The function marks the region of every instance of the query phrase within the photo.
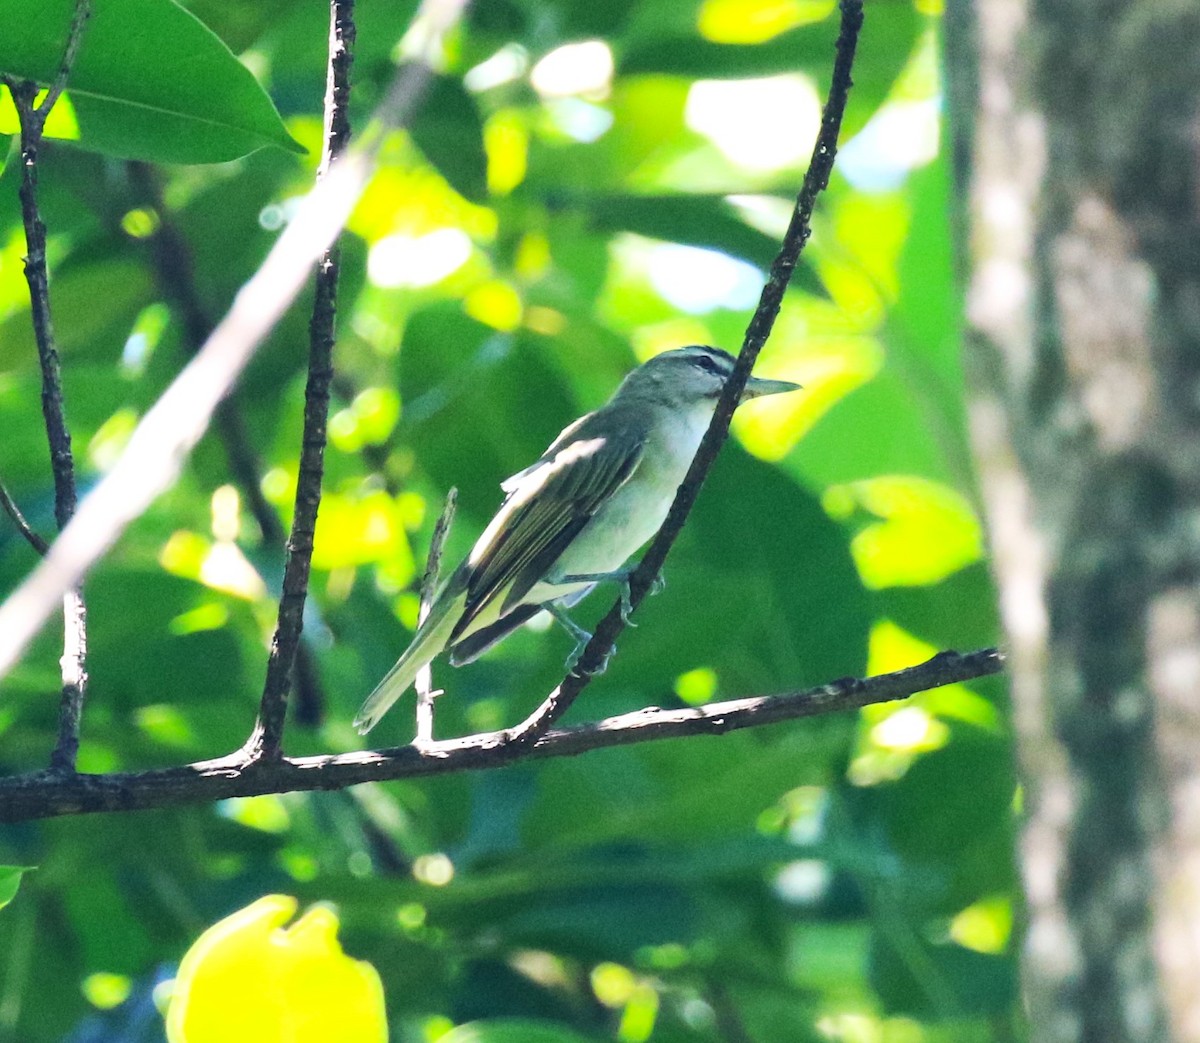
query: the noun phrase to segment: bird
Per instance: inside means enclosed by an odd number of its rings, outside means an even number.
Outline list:
[[[537,460],[500,484],[506,498],[467,556],[439,588],[408,647],[363,704],[352,723],[365,735],[414,682],[419,671],[444,651],[454,667],[471,662],[544,609],[560,622],[577,641],[566,667],[571,669],[591,635],[565,613],[602,581],[621,582],[623,614],[630,612],[628,559],[659,530],[710,422],[719,396],[736,363],[729,353],[711,346],[691,345],[659,353],[629,372],[606,404],[568,425]],[[750,376],[739,402],[798,389],[797,383]]]

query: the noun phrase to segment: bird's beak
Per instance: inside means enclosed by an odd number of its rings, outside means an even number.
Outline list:
[[[742,394],[740,401],[746,401],[765,396],[788,392],[800,389],[801,385],[788,381],[767,379],[751,376]]]

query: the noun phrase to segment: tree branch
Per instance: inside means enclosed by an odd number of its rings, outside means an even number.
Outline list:
[[[63,398],[60,364],[50,307],[45,229],[38,202],[38,158],[45,120],[64,89],[90,13],[90,0],[77,0],[59,70],[41,104],[35,104],[39,86],[33,81],[4,78],[18,114],[21,146],[22,181],[19,192],[26,243],[25,274],[29,290],[31,313],[42,378],[41,399],[55,489],[55,519],[61,532],[75,513],[77,494],[73,454]],[[70,583],[61,593],[64,619],[64,651],[60,661],[62,682],[57,743],[50,758],[52,769],[73,772],[76,764],[82,706],[86,691],[86,608],[80,588]]]
[[[446,496],[445,504],[433,531],[427,563],[421,586],[418,625],[427,616],[435,595],[440,569],[444,543],[453,521],[457,500],[457,488],[451,487]],[[416,733],[414,742],[418,745],[427,745],[433,743],[434,701],[441,692],[432,688],[432,669],[427,663],[418,673],[415,680],[416,708]]]
[[[65,88],[82,40],[83,31],[91,14],[91,0],[76,0],[72,21],[68,31],[68,37],[58,71],[45,96],[36,111],[39,122],[38,130],[39,134],[50,111],[58,100]]]
[[[185,459],[206,428],[215,409],[260,344],[298,294],[314,261],[328,248],[348,218],[372,171],[375,156],[388,131],[410,120],[431,79],[436,40],[459,19],[467,0],[423,0],[414,24],[422,25],[429,42],[397,71],[393,83],[357,148],[348,150],[300,204],[298,212],[202,348],[140,422],[115,466],[88,496],[75,517],[37,568],[0,606],[0,678],[10,670],[63,594],[76,584],[122,533],[174,480]]]
[[[841,23],[831,84],[813,154],[779,253],[772,264],[757,307],[748,326],[736,364],[719,397],[712,420],[664,522],[629,580],[629,599],[634,610],[645,597],[685,523],[708,472],[728,435],[730,422],[756,360],[771,331],[800,254],[811,233],[811,219],[817,195],[827,186],[836,154],[839,131],[852,81],[851,74],[858,36],[863,21],[862,0],[841,0]],[[602,666],[627,622],[618,599],[596,628],[576,666],[527,719],[509,731],[509,741],[524,744],[535,740],[562,716]]]
[[[0,506],[10,518],[19,532],[39,555],[43,555],[49,550],[49,545],[29,524],[15,501],[2,482],[0,482]]]
[[[301,451],[291,533],[288,542],[276,630],[273,636],[257,722],[246,744],[253,760],[274,761],[282,757],[282,741],[294,662],[301,637],[317,517],[321,496],[336,323],[337,290],[340,267],[339,247],[336,240],[323,254],[317,266],[313,309],[310,325],[310,345]],[[317,177],[320,181],[347,146],[350,136],[349,110],[350,82],[354,40],[353,0],[330,0],[330,27],[323,154]]]
[[[526,744],[512,744],[506,732],[489,732],[432,744],[336,755],[259,761],[248,760],[244,752],[222,759],[145,772],[63,776],[46,771],[0,779],[0,823],[105,811],[124,811],[210,802],[230,797],[312,790],[335,790],[361,783],[500,767],[520,759],[571,756],[607,747],[689,736],[712,735],[895,700],[942,685],[963,682],[1001,672],[1005,658],[995,647],[968,653],[942,652],[922,665],[864,679],[847,678],[799,692],[714,703],[702,707],[667,710],[650,708],[575,727],[551,730]]]

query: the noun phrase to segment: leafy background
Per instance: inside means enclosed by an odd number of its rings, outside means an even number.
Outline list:
[[[380,970],[395,1040],[436,1040],[463,1022],[483,1022],[476,1039],[985,1042],[1019,1037],[1014,1001],[1013,775],[1006,701],[995,683],[930,692],[906,703],[723,737],[638,746],[482,774],[9,827],[0,837],[0,863],[36,867],[0,918],[0,1038],[32,1042],[163,1040],[153,994],[203,927],[270,891],[336,903],[346,950]],[[838,24],[831,0],[494,0],[474,6],[414,127],[392,136],[346,235],[331,436],[306,632],[325,698],[320,724],[289,728],[289,753],[357,749],[352,712],[408,641],[427,542],[447,486],[461,489],[450,557],[466,549],[499,502],[498,481],[531,461],[567,421],[600,403],[637,360],[681,342],[737,346],[811,148]],[[804,392],[746,408],[667,567],[667,591],[651,600],[571,719],[775,691],[912,664],[940,648],[992,644],[997,629],[965,439],[945,153],[937,149],[939,11],[931,1],[870,0],[839,167],[759,372],[801,381]],[[96,0],[96,14],[40,170],[68,412],[84,488],[109,466],[134,425],[194,349],[178,289],[162,278],[161,243],[176,234],[191,257],[192,317],[219,317],[312,180],[319,149],[327,25],[322,5],[196,0],[189,16],[164,0]],[[246,738],[260,691],[282,560],[233,483],[225,445],[210,432],[175,485],[88,579],[91,684],[80,770],[132,769],[222,755]],[[0,179],[0,475],[41,532],[52,527],[52,497],[24,280],[13,148]],[[288,521],[301,419],[308,300],[301,300],[259,353],[234,397],[270,509]],[[515,722],[560,678],[566,637],[527,629],[470,668],[438,671],[440,735]],[[41,767],[54,740],[59,639],[51,629],[0,688],[0,770]],[[413,4],[358,0],[353,115],[359,127],[388,81]],[[0,69],[42,78],[73,4],[0,0]],[[0,526],[0,589],[11,589],[32,565],[29,547]],[[401,707],[371,736],[383,745],[408,741],[412,723]],[[607,607],[600,596],[577,611],[586,623]]]

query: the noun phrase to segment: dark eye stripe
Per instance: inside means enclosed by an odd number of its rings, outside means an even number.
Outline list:
[[[717,364],[711,356],[705,355],[697,355],[693,360],[695,364],[707,372],[715,374],[719,374],[720,370]]]

